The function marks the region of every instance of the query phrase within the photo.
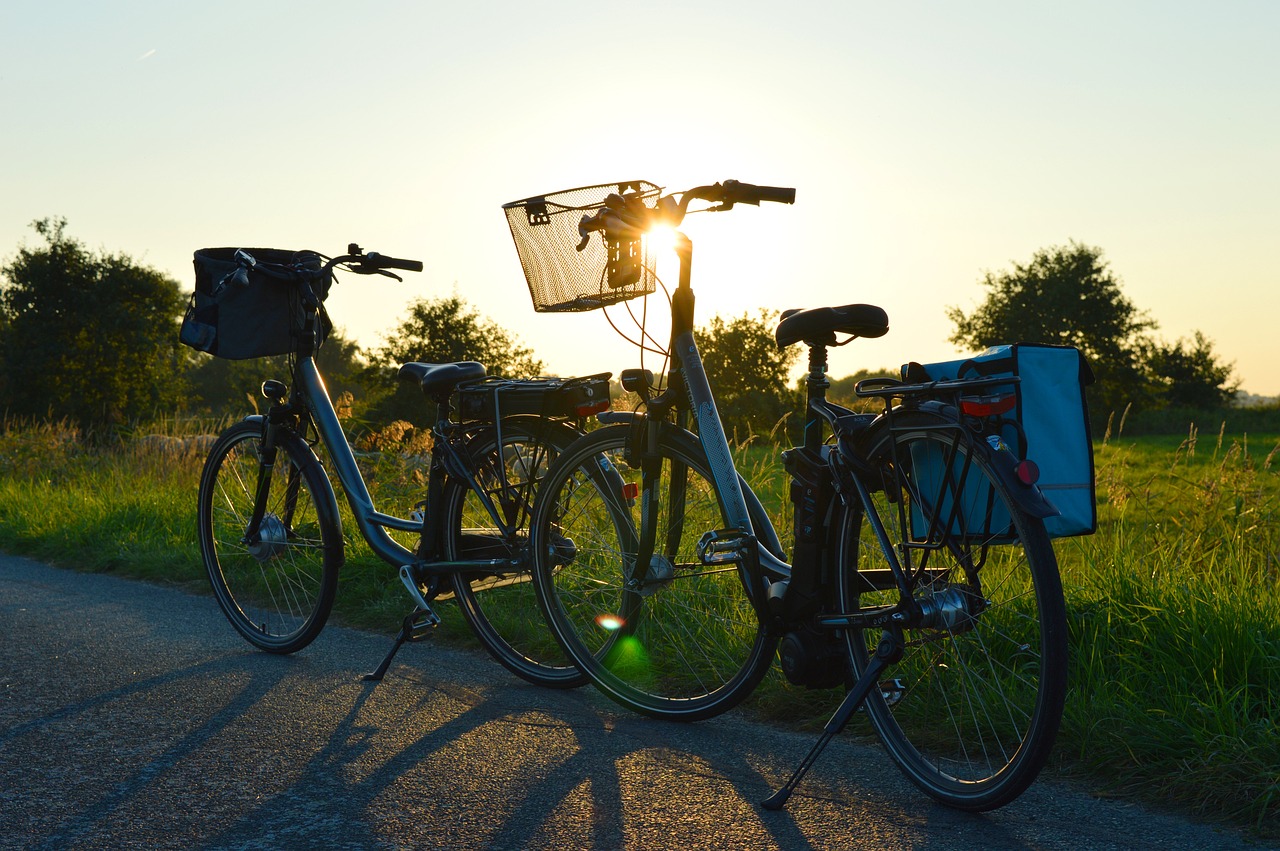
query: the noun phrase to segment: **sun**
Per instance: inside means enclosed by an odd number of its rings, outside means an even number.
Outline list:
[[[677,230],[669,225],[657,225],[650,228],[644,235],[646,256],[651,257],[654,264],[654,271],[659,280],[674,283],[678,275],[679,264],[675,250],[677,239]]]
[[[646,247],[660,260],[670,257],[674,250],[676,239],[676,229],[669,225],[656,225],[648,230],[645,235]]]

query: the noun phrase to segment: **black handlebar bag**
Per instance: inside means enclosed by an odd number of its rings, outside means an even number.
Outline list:
[[[195,288],[180,331],[181,342],[195,349],[225,359],[246,359],[293,353],[301,349],[306,328],[306,314],[302,284],[297,280],[283,280],[256,268],[245,269],[235,258],[236,248],[208,248],[194,253]],[[315,253],[256,248],[245,250],[261,264],[300,266],[305,270],[320,271],[323,262]],[[327,338],[332,326],[322,306],[318,305],[317,345]],[[327,296],[331,277],[326,275],[311,286],[318,303]]]

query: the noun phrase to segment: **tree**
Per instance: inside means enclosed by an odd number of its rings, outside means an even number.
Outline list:
[[[753,435],[769,436],[779,422],[789,414],[798,415],[802,397],[796,389],[788,386],[788,373],[799,355],[796,347],[778,349],[773,334],[777,313],[761,309],[755,317],[746,314],[727,321],[717,315],[699,331],[699,347],[708,377],[716,396],[717,407],[727,435],[743,440]]]
[[[488,374],[516,378],[533,377],[543,372],[543,363],[534,357],[532,352],[504,329],[483,317],[458,296],[418,301],[411,306],[408,317],[385,340],[385,344],[369,354],[370,365],[361,376],[366,388],[380,396],[373,404],[369,416],[375,423],[392,419],[420,419],[425,408],[421,391],[396,379],[394,370],[402,363],[414,361],[436,363],[472,360],[485,364]]]
[[[18,416],[67,418],[88,429],[116,426],[177,402],[182,396],[177,322],[185,305],[177,282],[153,269],[136,264],[125,254],[94,254],[65,233],[66,219],[46,218],[31,224],[46,244],[39,248],[21,248],[14,260],[0,270],[0,326],[3,330],[4,407]]]
[[[958,307],[948,307],[947,314],[956,327],[950,341],[978,350],[993,345],[1022,341],[1069,345],[1079,348],[1090,363],[1098,382],[1088,391],[1096,413],[1103,415],[1133,402],[1140,406],[1152,400],[1144,368],[1152,346],[1148,333],[1157,324],[1121,293],[1120,283],[1104,262],[1102,250],[1072,241],[1067,246],[1055,246],[1037,251],[1029,264],[1015,264],[1012,271],[985,275],[981,283],[988,291],[985,301],[967,315]]]
[[[1180,339],[1172,344],[1165,343],[1154,346],[1148,362],[1151,374],[1158,387],[1163,402],[1169,406],[1202,410],[1226,407],[1234,401],[1240,384],[1232,380],[1233,365],[1219,363],[1212,350],[1212,342],[1199,331],[1195,331],[1191,342]]]

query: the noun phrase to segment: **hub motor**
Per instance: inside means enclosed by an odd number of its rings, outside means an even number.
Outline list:
[[[287,546],[288,532],[283,522],[275,514],[265,514],[261,522],[256,540],[248,543],[247,548],[250,554],[261,562],[265,562],[282,554]]]

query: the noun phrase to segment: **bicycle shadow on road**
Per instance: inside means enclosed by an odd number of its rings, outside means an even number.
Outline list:
[[[621,713],[589,689],[558,693],[507,680],[497,685],[440,680],[404,669],[381,686],[331,681],[324,706],[312,714],[313,751],[293,766],[289,784],[271,790],[260,786],[261,803],[204,840],[215,848],[266,845],[522,848],[763,847],[797,848],[842,846],[866,824],[890,824],[897,839],[936,828],[936,819],[983,824],[984,819],[942,810],[906,788],[894,770],[882,762],[868,766],[878,785],[824,779],[795,797],[788,813],[765,813],[757,806],[801,754],[794,738],[733,720],[682,726]],[[1001,830],[986,824],[982,836],[998,840]],[[787,743],[782,754],[773,751],[779,740]]]
[[[5,821],[24,847],[111,846],[199,847],[718,848],[954,847],[957,841],[1002,848],[1034,847],[1021,821],[956,813],[933,804],[906,783],[878,749],[838,741],[782,813],[767,813],[758,806],[802,757],[810,739],[727,717],[691,725],[655,721],[621,712],[589,688],[570,692],[545,691],[507,678],[468,675],[493,664],[483,657],[454,653],[447,678],[400,666],[378,687],[359,681],[357,672],[316,656],[275,657],[250,651],[234,651],[163,673],[88,691],[0,732],[0,757],[26,778],[22,787],[6,782]]]

